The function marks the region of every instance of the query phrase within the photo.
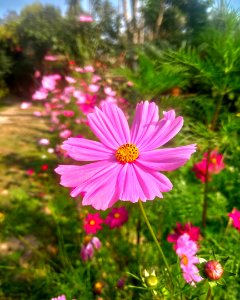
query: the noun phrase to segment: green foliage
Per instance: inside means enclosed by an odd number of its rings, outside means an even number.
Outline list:
[[[183,87],[185,84],[185,80],[183,79],[182,72],[181,68],[174,68],[171,64],[159,65],[157,61],[155,61],[142,52],[138,54],[137,65],[136,70],[132,71],[131,69],[127,68],[118,69],[117,73],[126,77],[130,81],[134,82],[134,89],[143,97],[150,99],[156,99],[162,93],[168,92],[172,88],[179,86]]]
[[[0,99],[8,93],[8,89],[5,82],[5,77],[6,79],[7,74],[9,74],[11,70],[12,62],[10,58],[6,55],[5,51],[1,50],[0,51],[0,63],[1,67],[0,72]]]

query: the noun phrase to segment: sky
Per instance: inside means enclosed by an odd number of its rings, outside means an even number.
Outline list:
[[[0,0],[0,17],[4,17],[7,13],[8,11],[15,10],[16,12],[20,12],[22,8],[26,5],[37,1],[33,0]],[[66,0],[38,0],[38,2],[40,2],[44,4],[51,4],[56,6],[60,8],[63,13],[66,9]],[[240,9],[240,0],[227,0],[233,8],[238,9]],[[88,0],[82,0],[82,5],[85,10],[87,10],[88,6]],[[112,2],[116,3],[116,0],[109,0]],[[215,0],[217,2],[221,0]]]

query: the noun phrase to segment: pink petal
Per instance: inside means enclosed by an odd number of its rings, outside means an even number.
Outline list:
[[[134,169],[133,164],[130,164],[126,163],[123,167],[119,174],[117,185],[119,189],[119,199],[125,201],[130,201],[134,203],[139,201],[138,200],[140,199],[145,202],[147,200],[147,196],[145,195],[144,186],[141,186],[141,185],[136,175],[136,173]]]
[[[105,210],[115,204],[114,203],[118,201],[119,197],[118,196],[118,190],[116,185],[119,172],[122,168],[122,165],[117,162],[115,163],[108,163],[104,162],[101,170],[94,175],[80,187],[80,190],[85,193],[83,200],[83,205],[92,205],[95,209],[100,210]],[[71,196],[74,196],[75,191],[73,191]]]
[[[108,148],[102,144],[96,141],[89,140],[84,138],[70,138],[64,142],[62,148],[62,149],[66,150],[68,155],[72,158],[78,161],[92,161],[107,160],[114,155],[113,151]]]
[[[155,132],[152,134],[151,139],[148,139],[144,146],[144,151],[146,151],[158,148],[162,146],[172,139],[181,129],[183,125],[183,118],[181,117],[177,117],[177,118],[173,120],[167,119],[169,120],[164,119],[160,121],[158,126],[156,126]]]
[[[138,163],[145,167],[160,171],[171,171],[176,169],[185,164],[188,159],[189,161],[190,155],[196,151],[196,147],[193,143],[192,145],[190,145],[174,148],[168,148],[156,150],[149,151],[141,153],[138,159]]]
[[[88,119],[89,125],[95,134],[103,144],[111,149],[115,150],[120,146],[129,142],[130,140],[130,136],[128,124],[126,119],[123,113],[117,106],[113,104],[105,103],[102,108],[102,110],[95,108],[95,112],[88,114]]]
[[[60,165],[54,170],[57,174],[61,175],[61,179],[60,184],[66,187],[75,187],[79,186],[84,183],[90,178],[97,173],[103,169],[104,163],[100,161],[81,166],[69,165]],[[79,193],[73,196],[74,197],[75,197],[82,192],[79,192]],[[108,163],[109,165],[109,162],[105,163],[107,164]]]
[[[125,201],[137,202],[140,198],[141,201],[152,200],[157,196],[162,198],[161,192],[166,192],[172,189],[172,185],[168,178],[159,172],[153,171],[142,166],[140,166],[137,162],[133,164],[125,164],[119,175],[118,183],[119,189],[119,199]]]
[[[158,115],[158,108],[156,104],[152,102],[152,103],[151,104],[147,101],[137,104],[135,116],[132,124],[131,131],[131,142],[137,144],[139,147],[139,142],[143,143],[146,139],[146,138],[151,137],[155,130],[155,128],[157,124],[159,116]]]

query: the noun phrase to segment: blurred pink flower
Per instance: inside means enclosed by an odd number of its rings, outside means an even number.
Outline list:
[[[82,259],[84,262],[92,258],[94,254],[94,250],[99,250],[101,248],[101,244],[100,240],[96,237],[92,237],[92,239],[90,236],[86,236],[83,244],[81,248],[80,255]]]
[[[64,129],[66,130],[61,131],[59,135],[60,137],[66,139],[64,138],[68,138],[72,135],[72,131],[68,129]]]
[[[36,70],[34,74],[34,77],[37,78],[41,77],[41,72],[38,70]]]
[[[106,224],[112,229],[117,227],[121,227],[122,225],[128,221],[128,212],[126,208],[124,207],[120,207],[118,208],[112,208],[112,209],[108,215],[105,221],[105,225]]]
[[[93,66],[89,65],[84,67],[84,72],[91,72],[91,73],[95,72],[95,70]]]
[[[81,111],[85,114],[87,114],[93,112],[95,105],[96,99],[96,95],[86,94],[84,94],[84,102],[82,98],[81,101],[77,101],[77,103]]]
[[[100,86],[94,84],[90,84],[88,88],[88,91],[94,93],[98,91],[100,87]]]
[[[101,77],[97,75],[93,75],[92,79],[92,83],[95,83],[99,81],[100,79],[101,81]]]
[[[50,144],[50,143],[49,139],[43,138],[39,140],[38,143],[40,145],[45,145],[43,146],[48,145]]]
[[[72,94],[75,90],[75,87],[71,86],[67,86],[66,88],[65,86],[63,93],[66,95]]]
[[[63,295],[50,299],[53,300],[67,300],[65,295]]]
[[[93,22],[93,20],[92,16],[88,15],[80,15],[78,19],[80,22],[87,23]]]
[[[105,87],[104,90],[105,94],[109,96],[114,97],[116,94],[116,92],[111,89],[113,88],[109,87]]]
[[[169,234],[167,238],[167,241],[171,243],[175,243],[174,248],[176,248],[176,244],[179,237],[185,233],[189,235],[190,240],[197,242],[200,238],[200,228],[198,227],[193,226],[192,223],[189,222],[184,225],[180,223],[177,223],[176,228],[175,226],[174,232],[173,234]]]
[[[58,57],[54,55],[45,55],[44,58],[44,60],[49,61],[57,61],[58,59]]]
[[[172,188],[172,184],[168,178],[158,171],[171,171],[176,169],[185,164],[195,150],[195,145],[190,145],[173,148],[157,149],[171,140],[181,129],[183,125],[183,117],[175,117],[175,111],[165,112],[163,118],[159,120],[157,104],[145,101],[137,105],[135,117],[130,131],[125,115],[122,110],[113,104],[105,103],[100,109],[96,107],[94,112],[87,115],[89,126],[101,142],[78,138],[71,138],[64,142],[62,148],[67,151],[68,155],[72,158],[78,161],[92,161],[92,163],[81,166],[75,165],[60,165],[55,170],[61,177],[61,185],[72,188],[71,196],[75,197],[84,192],[83,205],[91,205],[96,209],[106,210],[115,204],[118,200],[135,202],[142,201],[153,200],[156,196],[162,198],[162,192],[169,192]]]
[[[131,87],[135,84],[133,82],[129,81],[128,80],[127,84],[130,88]]]
[[[34,110],[33,115],[37,117],[41,117],[42,115],[43,114],[39,111],[35,111]]]
[[[96,214],[88,214],[86,218],[84,220],[84,229],[87,234],[96,234],[96,232],[102,229],[101,223],[102,224],[104,222],[102,218],[101,218],[99,213],[94,213]]]
[[[67,117],[73,117],[74,115],[74,111],[70,110],[64,110],[63,113],[64,116]]]
[[[27,109],[31,107],[32,103],[28,102],[22,102],[20,106],[21,109]]]
[[[56,87],[56,81],[61,79],[61,76],[58,74],[52,74],[54,75],[43,76],[42,81],[42,85],[43,89],[50,91],[53,91]]]
[[[45,100],[48,96],[48,91],[46,89],[42,88],[39,88],[41,89],[34,91],[36,92],[32,95],[32,99],[35,100]]]
[[[179,237],[177,241],[177,243],[176,252],[180,259],[180,265],[183,272],[183,276],[186,282],[192,285],[195,285],[195,282],[199,282],[204,279],[199,275],[199,271],[197,267],[194,265],[199,263],[199,259],[195,256],[198,250],[198,246],[197,245],[194,241],[190,240],[190,238],[188,234],[185,233]]]
[[[233,226],[240,231],[240,211],[238,211],[238,210],[234,208],[231,213],[228,214],[228,215],[233,221]]]
[[[83,72],[83,68],[77,67],[76,66],[75,71],[78,72],[82,73]]]
[[[69,83],[71,84],[72,83],[76,83],[76,79],[74,79],[74,78],[69,76],[65,76],[65,80]]]
[[[48,148],[47,150],[49,154],[50,153],[51,154],[55,152],[56,151],[52,148]]]
[[[31,176],[36,172],[32,169],[28,169],[26,172],[27,175]]]
[[[78,99],[78,103],[84,103],[85,101],[85,95],[82,91],[76,90],[73,92],[73,96],[77,98]]]
[[[210,158],[208,166],[208,179],[210,182],[212,174],[217,174],[221,172],[225,167],[224,163],[223,162],[223,155],[217,152],[217,150],[213,150],[210,154]],[[192,169],[198,179],[200,179],[202,183],[206,182],[207,170],[207,153],[204,153],[204,156],[202,160],[194,165],[193,169]]]

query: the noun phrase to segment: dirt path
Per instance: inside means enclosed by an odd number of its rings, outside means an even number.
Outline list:
[[[6,190],[10,182],[15,182],[21,180],[21,176],[26,172],[23,169],[24,162],[26,164],[33,158],[39,157],[39,149],[37,143],[38,140],[43,137],[47,137],[49,134],[47,123],[44,119],[35,117],[33,114],[34,111],[39,109],[35,103],[28,109],[21,109],[20,106],[21,103],[14,98],[9,98],[4,101],[4,106],[1,107],[0,114],[0,194]]]

